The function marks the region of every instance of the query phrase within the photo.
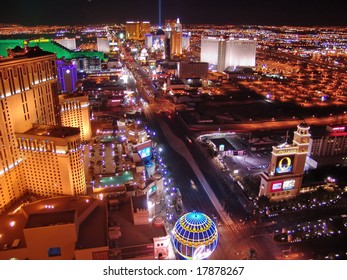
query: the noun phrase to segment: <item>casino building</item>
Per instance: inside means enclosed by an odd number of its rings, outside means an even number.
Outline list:
[[[10,52],[10,57],[0,59],[0,190],[0,213],[14,205],[28,192],[42,196],[65,195],[80,195],[85,193],[86,189],[81,154],[80,132],[79,128],[61,127],[61,120],[57,86],[57,76],[56,55],[42,50],[37,47],[24,49],[17,47]]]
[[[203,213],[194,211],[185,214],[177,220],[174,227],[172,231],[172,240],[175,251],[178,256],[178,259],[197,260],[206,259],[212,254],[218,245],[218,240],[219,236],[217,228],[214,222],[206,215]]]
[[[88,96],[76,93],[71,94],[67,94],[59,95],[59,101],[61,108],[61,113],[60,111],[61,117],[62,125],[71,127],[75,127],[80,129],[80,136],[82,141],[89,141],[91,138],[92,131],[91,133],[90,114],[89,101]]]
[[[217,71],[222,72],[227,68],[246,67],[255,67],[256,49],[256,41],[248,39],[239,39],[223,36],[202,36],[201,41],[201,62],[206,62],[215,67]]]
[[[308,153],[310,137],[309,131],[310,127],[305,123],[302,123],[297,126],[297,129],[294,133],[293,144],[286,144],[286,143],[273,147],[271,162],[270,162],[268,170],[260,175],[261,177],[259,196],[263,196],[264,195],[268,197],[272,200],[280,200],[292,198],[296,196],[300,190],[303,176],[307,153]]]
[[[150,22],[146,21],[141,21],[143,22],[137,21],[127,21],[125,25],[126,37],[127,39],[132,40],[144,40],[145,38],[145,34],[151,33],[150,32]]]

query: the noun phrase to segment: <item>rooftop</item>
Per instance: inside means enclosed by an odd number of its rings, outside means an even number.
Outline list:
[[[75,219],[75,213],[74,209],[69,211],[61,211],[46,213],[39,213],[31,214],[28,218],[28,220],[25,226],[25,229],[29,228],[33,228],[49,226],[66,224],[70,224],[74,223]]]
[[[347,136],[347,131],[345,125],[341,124],[343,125],[337,126],[339,125],[323,126],[314,126],[312,125],[310,129],[311,138],[315,139],[316,138],[326,137],[331,136],[329,137]]]
[[[7,49],[8,57],[0,58],[0,63],[4,61],[4,62],[22,59],[25,58],[31,58],[43,56],[47,55],[51,55],[54,53],[46,51],[45,51],[38,47],[28,47],[22,48],[21,46],[17,45],[13,48],[11,50],[11,44],[9,44]]]
[[[69,127],[58,126],[40,125],[35,125],[35,126],[24,133],[25,134],[39,136],[61,137],[66,137],[73,136],[77,134],[81,134],[79,128]]]
[[[62,99],[67,99],[79,97],[85,97],[83,96],[87,97],[88,96],[84,93],[78,92],[74,92],[76,93],[68,93],[59,95],[59,98]]]
[[[81,197],[63,196],[64,197],[59,197],[44,199],[27,204],[17,205],[17,208],[0,216],[0,234],[1,238],[0,243],[1,244],[0,253],[4,244],[8,244],[10,246],[15,239],[20,239],[19,247],[21,248],[26,247],[24,236],[24,229],[61,224],[74,223],[76,218],[81,226],[80,234],[81,242],[93,244],[96,243],[105,245],[104,239],[93,234],[93,227],[98,223],[94,221],[95,216],[100,212],[100,201],[88,196]],[[85,232],[81,233],[86,227],[92,220],[92,226],[88,228]],[[102,233],[105,235],[105,231],[98,231]],[[99,215],[98,221],[102,220]],[[88,215],[84,215],[89,212],[92,212]]]
[[[222,145],[224,145],[224,151],[232,150],[236,150],[235,148],[227,139],[223,138],[217,138],[213,139],[210,139],[219,150],[219,146]]]
[[[131,205],[130,200],[123,200],[120,204],[118,208],[109,211],[109,220],[111,220],[114,225],[120,227],[121,235],[119,239],[119,248],[123,248],[143,245],[153,243],[153,238],[158,237],[163,237],[167,235],[166,231],[164,227],[155,227],[150,223],[146,225],[134,225],[133,222]]]
[[[84,220],[80,226],[79,232],[78,239],[76,246],[77,249],[83,249],[99,247],[106,246],[108,245],[107,236],[107,224],[106,213],[107,209],[106,208],[106,200],[100,202],[98,206],[89,214],[88,218]]]
[[[132,196],[133,207],[133,211],[136,212],[137,212],[138,209],[142,209],[140,210],[146,209],[148,208],[147,204],[147,200],[146,196],[134,196],[133,198]]]

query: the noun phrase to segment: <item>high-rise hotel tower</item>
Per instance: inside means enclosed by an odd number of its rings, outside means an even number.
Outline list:
[[[86,189],[82,161],[82,153],[78,128],[61,127],[59,103],[57,89],[56,55],[45,52],[37,48],[18,51],[14,57],[0,58],[0,214],[17,202],[27,192],[44,196],[64,195],[75,195],[84,194]]]
[[[167,20],[165,21],[166,29],[165,28],[166,34],[166,54],[169,59],[173,56],[178,55],[178,56],[182,54],[182,34],[183,28],[182,30],[182,25],[178,17],[177,20]]]
[[[89,100],[87,95],[78,94],[77,92],[72,94],[67,94],[59,95],[59,100],[61,108],[61,120],[63,126],[75,127],[80,129],[80,135],[82,141],[89,141],[91,138],[90,111],[89,110]]]
[[[208,62],[210,65],[215,66],[217,71],[223,72],[226,68],[247,67],[254,67],[256,64],[256,40],[244,39],[242,38],[238,39],[225,36],[202,36],[201,41],[201,62]]]

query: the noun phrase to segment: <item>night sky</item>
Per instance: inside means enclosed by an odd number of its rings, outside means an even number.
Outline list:
[[[347,26],[347,1],[339,0],[327,0],[323,2],[315,0],[270,1],[264,0],[176,0],[172,1],[162,0],[162,20],[180,18],[183,24],[211,23],[216,24],[244,24],[273,25],[330,26],[334,25]],[[63,25],[109,23],[123,23],[128,20],[148,20],[153,24],[158,24],[158,0],[50,0],[8,0],[1,2],[0,23],[9,23],[27,25]]]

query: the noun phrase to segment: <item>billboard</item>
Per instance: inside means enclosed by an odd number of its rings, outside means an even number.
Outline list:
[[[293,169],[294,155],[291,155],[287,156],[282,156],[277,158],[276,166],[275,170],[275,174],[284,174],[291,173]]]
[[[141,159],[151,156],[151,147],[147,147],[145,148],[138,151],[138,152],[141,158]]]
[[[293,179],[291,180],[287,180],[283,182],[283,190],[290,190],[294,189],[295,184],[295,180]]]
[[[152,142],[153,141],[149,140],[144,142],[133,146],[133,149],[137,149],[135,150],[139,151],[148,147],[152,147]]]
[[[156,68],[156,60],[150,60],[148,61],[149,67],[151,70],[155,70]]]
[[[278,182],[273,182],[271,185],[271,190],[269,191],[273,192],[282,191],[283,189],[283,181],[276,181]]]
[[[277,182],[273,182],[271,185],[271,190],[269,191],[274,192],[278,192],[283,190],[283,181],[279,181]]]

